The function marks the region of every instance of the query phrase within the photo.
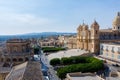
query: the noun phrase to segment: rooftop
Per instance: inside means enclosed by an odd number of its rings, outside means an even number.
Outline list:
[[[25,62],[25,63],[18,65],[12,68],[11,72],[9,73],[5,80],[43,80],[42,73],[40,69],[40,63],[38,62]]]
[[[94,73],[85,73],[77,72],[75,73],[69,73],[68,72],[67,77],[69,77],[69,79],[74,80],[105,80],[101,78]],[[67,80],[67,79],[66,78],[66,80]]]
[[[112,29],[100,29],[100,33],[105,32],[113,32]]]
[[[28,64],[24,73],[23,78],[22,80],[43,80],[43,75],[40,69],[40,67],[41,67],[39,62],[28,62]]]
[[[106,80],[120,80],[120,78],[118,77],[107,77]]]
[[[116,45],[120,46],[120,42],[111,42],[109,43],[100,43],[103,44],[112,45]]]

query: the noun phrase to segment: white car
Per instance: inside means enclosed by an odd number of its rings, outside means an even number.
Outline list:
[[[44,80],[49,80],[48,76],[46,76],[45,75]]]

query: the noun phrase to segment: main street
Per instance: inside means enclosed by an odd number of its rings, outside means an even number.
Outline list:
[[[48,75],[50,80],[60,80],[56,74],[56,73],[52,66],[50,65],[48,60],[44,53],[41,51],[41,53],[40,57],[43,64],[44,65],[48,67]]]

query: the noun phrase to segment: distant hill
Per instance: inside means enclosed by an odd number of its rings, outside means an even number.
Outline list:
[[[76,35],[76,33],[72,33],[60,32],[44,32],[40,33],[30,33],[18,35],[0,35],[0,41],[3,41],[14,38],[20,38],[24,39],[33,38],[43,38],[51,36],[55,36],[66,35]]]
[[[44,32],[40,33],[29,33],[24,35],[73,35],[77,33],[71,33],[59,32]]]

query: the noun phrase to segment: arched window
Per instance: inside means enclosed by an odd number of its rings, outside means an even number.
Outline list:
[[[28,61],[30,59],[26,57],[25,60],[26,61]]]
[[[120,27],[117,28],[120,29]]]
[[[97,29],[96,31],[96,35],[98,33]]]
[[[10,62],[12,60],[9,58],[7,58],[7,62]]]
[[[18,60],[15,58],[13,58],[13,61],[16,62]]]
[[[5,59],[1,58],[1,62],[5,61],[3,60]]]
[[[21,58],[19,58],[18,61],[22,62],[24,60]]]

